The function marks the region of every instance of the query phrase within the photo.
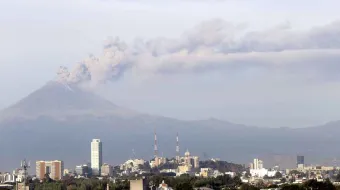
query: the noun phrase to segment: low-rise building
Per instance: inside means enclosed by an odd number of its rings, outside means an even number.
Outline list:
[[[123,170],[131,169],[133,168],[135,169],[139,169],[140,165],[144,165],[145,163],[146,162],[142,159],[131,159],[129,160],[128,160],[124,163],[120,165],[120,169]]]
[[[15,175],[8,172],[7,172],[5,173],[4,173],[0,175],[1,183],[15,183],[16,181],[16,177]]]
[[[179,175],[184,174],[185,174],[191,171],[191,167],[187,165],[180,165],[182,166],[178,166],[178,171]]]
[[[235,177],[236,176],[236,172],[225,172],[225,175],[229,175],[231,177]]]
[[[177,173],[177,170],[175,169],[164,169],[159,172],[161,173]]]
[[[160,185],[159,183],[159,188],[158,186],[157,190],[174,190],[172,188],[167,185],[164,181],[164,179]]]
[[[147,190],[148,188],[148,184],[146,180],[147,179],[140,179],[136,180],[130,180],[130,190]]]
[[[201,168],[200,172],[200,176],[206,178],[212,176],[213,176],[214,172],[212,168]]]
[[[22,169],[16,169],[13,171],[13,175],[17,178],[16,179],[15,181],[20,183],[24,181],[25,175],[25,171]]]
[[[101,176],[113,176],[113,166],[112,166],[108,164],[104,163],[101,167]]]
[[[81,165],[76,166],[75,171],[76,175],[79,176],[87,177],[91,176],[91,169],[89,165],[85,164]]]
[[[48,174],[51,179],[56,180],[61,180],[61,177],[62,179],[64,169],[64,165],[63,161],[57,160],[53,160],[55,161],[37,161],[36,164],[36,175],[38,179],[44,179],[46,174]]]

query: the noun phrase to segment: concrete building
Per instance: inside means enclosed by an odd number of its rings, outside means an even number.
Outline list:
[[[61,180],[63,175],[64,168],[64,164],[63,161],[57,160],[53,160],[55,161],[37,161],[36,164],[36,177],[39,179],[43,179],[45,178],[45,174],[49,174],[50,178],[54,180]]]
[[[129,159],[131,160],[128,160],[124,163],[120,165],[120,169],[123,170],[131,169],[133,168],[137,169],[141,166],[139,165],[144,165],[146,163],[145,160],[141,159],[133,159],[135,160]]]
[[[261,169],[252,169],[251,168],[250,173],[252,177],[256,177],[261,178],[267,175],[268,171],[267,169],[263,168]]]
[[[249,166],[250,169],[254,169],[254,164],[252,163],[250,163]]]
[[[194,168],[199,168],[199,157],[197,156],[195,156],[191,159],[193,159],[193,164]]]
[[[212,176],[214,171],[213,170],[212,168],[201,168],[200,175],[202,177],[206,178]]]
[[[16,181],[16,176],[13,174],[7,172],[0,175],[1,184],[2,183],[15,183]]]
[[[9,184],[0,184],[0,189],[3,190],[7,190],[8,189],[9,190],[14,189],[14,186]]]
[[[75,171],[76,175],[81,176],[87,177],[91,176],[91,167],[90,169],[89,165],[85,164],[81,165],[76,166]]]
[[[18,183],[17,186],[18,184],[17,190],[29,190],[30,188],[30,186],[25,184],[26,183]]]
[[[172,188],[167,185],[164,181],[164,179],[160,185],[159,183],[159,187],[155,190],[174,190]]]
[[[68,169],[64,169],[63,174],[65,176],[69,174],[70,172],[70,170]]]
[[[181,174],[185,174],[191,171],[191,166],[185,165],[180,165],[182,166],[178,166],[178,172],[181,176]]]
[[[162,173],[177,173],[178,170],[174,169],[163,169],[159,172]]]
[[[167,161],[165,157],[155,157],[154,161],[150,161],[150,167],[155,168],[153,167],[157,167],[161,165],[166,163]]]
[[[71,171],[68,169],[64,169],[63,174],[64,176],[69,175],[70,175]]]
[[[190,152],[187,150],[185,153],[184,161],[185,159],[184,163],[185,162],[184,164],[187,166],[191,167],[192,165],[191,166],[191,161]]]
[[[307,172],[309,173],[320,174],[324,172],[328,172],[327,173],[334,170],[335,169],[339,169],[332,166],[305,166],[301,168],[291,169],[287,169],[286,172],[287,174],[291,172],[289,171],[296,170],[300,172],[307,173]]]
[[[299,156],[298,154],[297,159],[297,168],[303,168],[305,164],[304,157],[305,156]]]
[[[229,175],[231,177],[235,177],[237,175],[236,172],[225,172],[225,175]]]
[[[13,171],[13,175],[17,176],[16,177],[16,182],[23,182],[25,177],[25,171],[22,169],[16,169]]]
[[[279,168],[280,167],[276,166],[271,170],[266,169],[263,165],[263,161],[259,159],[254,159],[253,163],[251,164],[250,173],[252,177],[254,177],[263,178],[264,176],[273,177],[274,177],[277,172],[279,172]]]
[[[99,176],[101,174],[102,158],[102,141],[101,143],[100,139],[93,139],[91,143],[91,161],[92,175],[97,176]]]
[[[112,166],[108,164],[104,163],[101,167],[101,176],[113,176],[113,166]]]
[[[147,190],[148,188],[148,184],[146,180],[147,179],[140,179],[136,180],[130,180],[130,190]]]
[[[263,167],[263,161],[259,159],[255,158],[257,159],[254,159],[253,164],[253,169],[258,170],[258,169],[262,169]]]

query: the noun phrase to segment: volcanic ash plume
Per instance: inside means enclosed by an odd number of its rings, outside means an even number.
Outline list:
[[[321,74],[327,76],[340,68],[338,61],[340,58],[340,21],[302,31],[294,30],[288,22],[274,27],[258,31],[251,31],[242,25],[235,25],[220,19],[214,19],[209,21],[205,21],[185,33],[177,39],[159,38],[148,40],[137,39],[127,48],[126,44],[118,39],[109,38],[104,44],[102,56],[98,57],[91,55],[86,59],[75,65],[71,71],[64,67],[60,67],[58,74],[58,81],[64,82],[70,84],[77,84],[87,82],[94,85],[108,81],[118,79],[128,68],[143,74],[162,74],[167,73],[198,72],[213,70],[228,70],[234,72],[240,72],[245,71],[250,68],[286,73],[293,71],[299,74],[307,73],[307,77],[315,74],[318,78]]]
[[[103,53],[99,58],[93,55],[89,55],[86,59],[76,64],[74,68],[70,71],[67,67],[61,66],[57,73],[57,80],[64,83],[71,84],[77,84],[85,82],[90,82],[95,84],[104,82],[108,80],[111,80],[119,76],[123,67],[124,62],[126,45],[117,38],[113,39],[114,38],[109,38],[105,43],[103,49]]]

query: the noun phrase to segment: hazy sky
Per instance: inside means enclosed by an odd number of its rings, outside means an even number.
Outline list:
[[[0,107],[5,108],[56,77],[56,72],[60,65],[71,67],[91,54],[101,56],[104,40],[111,36],[117,36],[128,45],[131,54],[133,48],[138,52],[138,56],[134,56],[123,75],[94,89],[118,105],[125,106],[142,112],[185,119],[203,119],[213,117],[239,123],[264,126],[288,126],[297,127],[321,124],[328,121],[340,119],[340,62],[340,16],[338,0],[298,0],[275,1],[271,0],[181,0],[82,0],[36,1],[2,0],[0,6],[0,48],[2,52],[0,56]],[[136,42],[136,38],[142,39],[143,43]]]

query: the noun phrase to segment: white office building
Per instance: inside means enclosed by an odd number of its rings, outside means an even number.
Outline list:
[[[93,139],[91,143],[91,161],[92,175],[99,176],[101,174],[102,158],[102,141],[101,143],[100,139]]]
[[[258,159],[254,159],[254,161],[252,167],[254,167],[250,169],[261,170],[263,167],[264,169],[263,165],[263,161]]]

